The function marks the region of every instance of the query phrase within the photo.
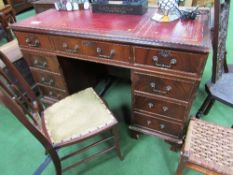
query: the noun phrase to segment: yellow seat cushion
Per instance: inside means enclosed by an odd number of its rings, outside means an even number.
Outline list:
[[[82,137],[84,137],[99,130],[102,130],[111,126],[116,125],[117,121],[110,111],[92,88],[88,88],[84,90],[74,94],[67,97],[47,108],[44,112],[44,119],[45,127],[50,138],[53,144],[57,144]]]

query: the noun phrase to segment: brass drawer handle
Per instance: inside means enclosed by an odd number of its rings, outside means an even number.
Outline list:
[[[147,125],[149,126],[152,122],[149,120],[147,120]]]
[[[72,53],[78,53],[80,48],[81,47],[77,44],[75,45],[73,49],[69,48],[68,44],[65,42],[62,44],[63,49],[67,52]]]
[[[160,129],[164,129],[165,127],[165,125],[164,124],[160,124]]]
[[[108,59],[112,59],[115,54],[115,50],[113,49],[110,50],[110,54],[108,55],[102,55],[101,52],[102,54],[102,49],[98,47],[97,47],[96,51],[99,57]]]
[[[27,37],[25,41],[28,45],[30,47],[39,47],[40,45],[40,41],[37,39],[36,38],[33,42],[30,38]]]
[[[156,83],[155,82],[151,82],[150,84],[150,88],[151,87],[153,92],[159,93],[162,94],[166,94],[172,90],[172,87],[169,85],[165,87],[165,90],[162,90],[156,89]]]
[[[153,56],[152,59],[154,61],[154,65],[158,67],[166,68],[170,68],[177,63],[177,60],[175,58],[171,58],[170,61],[170,63],[168,64],[163,64],[159,63],[159,57],[157,56]]]
[[[45,84],[46,85],[51,86],[55,84],[53,83],[55,83],[53,79],[51,78],[47,80],[45,79],[47,78],[43,77],[41,79],[41,83]]]
[[[40,61],[36,59],[35,59],[33,63],[34,66],[41,69],[45,69],[47,66],[47,62],[45,61]]]
[[[168,107],[167,106],[163,106],[162,108],[164,112],[168,111]]]
[[[54,92],[53,91],[49,91],[49,96],[52,97],[59,99],[60,99],[61,95],[59,94],[54,94]]]
[[[154,104],[150,102],[149,101],[148,106],[151,110],[154,106]]]

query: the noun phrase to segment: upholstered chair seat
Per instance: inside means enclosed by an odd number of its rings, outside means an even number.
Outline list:
[[[87,137],[98,131],[103,130],[112,126],[116,124],[117,122],[113,115],[93,89],[94,88],[88,88],[84,90],[69,96],[49,107],[45,110],[43,114],[45,126],[48,135],[50,139],[53,144],[57,144],[75,139],[78,139]]]

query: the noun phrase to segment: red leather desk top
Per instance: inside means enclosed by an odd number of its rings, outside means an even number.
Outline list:
[[[107,14],[105,13],[94,13],[90,10],[73,11],[69,12],[65,11],[56,11],[54,8],[12,25],[12,28],[17,31],[27,31],[43,33],[56,34],[67,36],[73,36],[99,39],[103,40],[118,41],[130,43],[134,43],[146,45],[163,46],[174,48],[180,48],[185,47],[204,52],[208,52],[209,48],[209,35],[208,22],[209,18],[207,14],[199,15],[196,20],[190,21],[178,20],[168,23],[161,23],[151,20],[151,18],[156,9],[150,8],[146,14],[142,16],[136,15]]]

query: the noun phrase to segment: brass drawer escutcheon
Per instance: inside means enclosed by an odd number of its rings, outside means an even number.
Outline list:
[[[148,106],[151,110],[154,106],[154,104],[150,102],[149,101]]]
[[[160,124],[160,129],[164,129],[165,127],[165,125],[164,124]]]

